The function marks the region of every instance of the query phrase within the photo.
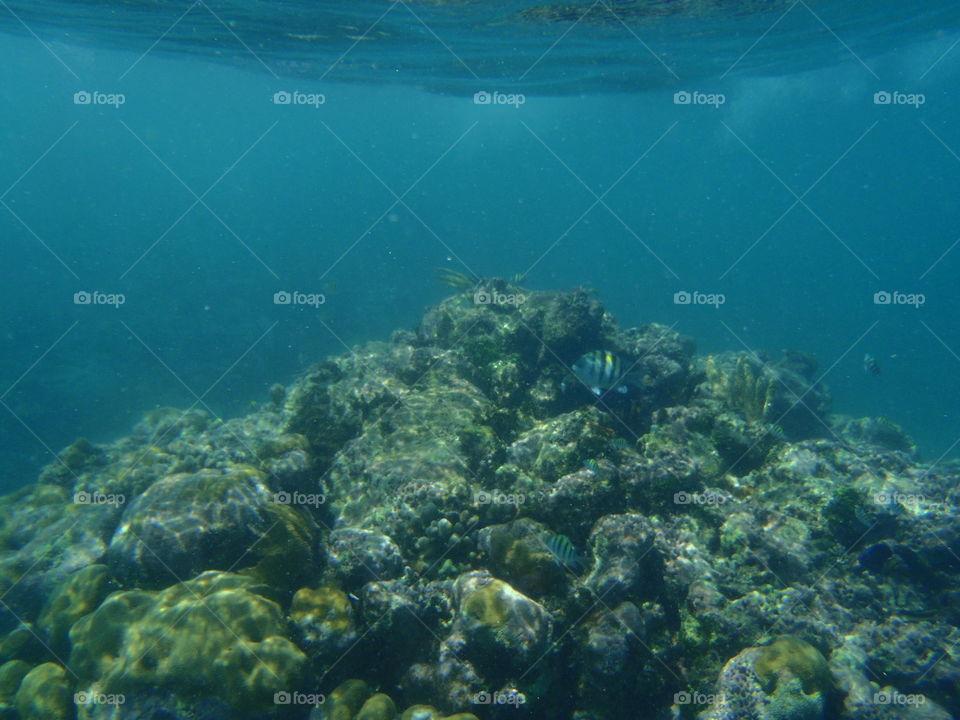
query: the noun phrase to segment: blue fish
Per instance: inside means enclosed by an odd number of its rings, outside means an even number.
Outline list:
[[[893,552],[887,543],[882,542],[871,546],[866,549],[859,555],[858,560],[860,566],[871,573],[877,574],[881,572],[885,563],[893,556]]]
[[[626,393],[628,390],[621,360],[618,356],[608,351],[595,350],[586,353],[575,362],[571,369],[575,376],[588,387],[596,395],[600,396],[605,392],[612,389],[619,393]]]

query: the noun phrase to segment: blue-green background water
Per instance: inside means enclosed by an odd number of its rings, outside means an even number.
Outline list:
[[[62,27],[47,47],[20,31],[2,38],[5,62],[0,65],[0,251],[3,348],[0,357],[0,472],[6,489],[31,482],[50,455],[80,435],[99,441],[125,434],[144,412],[159,405],[190,406],[199,400],[222,417],[239,414],[314,361],[415,324],[425,308],[451,292],[433,279],[438,265],[488,276],[527,272],[530,289],[589,286],[625,326],[656,320],[695,338],[700,351],[801,349],[815,354],[840,414],[888,416],[914,435],[926,460],[956,454],[960,429],[960,325],[957,321],[960,223],[960,53],[956,23],[944,22],[900,43],[878,42],[854,54],[809,16],[807,29],[822,36],[813,62],[785,61],[779,71],[724,73],[756,36],[711,41],[697,51],[716,60],[717,70],[640,82],[585,83],[554,96],[531,88],[522,107],[475,105],[470,89],[523,91],[522,83],[463,77],[457,89],[408,76],[388,82],[352,83],[267,72],[254,61],[237,68],[206,53],[187,58],[132,41],[122,51],[71,40]],[[272,296],[283,289],[326,294],[320,308],[275,305]],[[318,108],[272,104],[277,90],[324,93],[326,102]],[[82,90],[125,94],[123,107],[75,105],[72,96]],[[125,294],[122,308],[73,304],[79,290]],[[922,308],[875,305],[874,292],[924,293]],[[674,104],[675,91],[724,93],[721,108]],[[924,93],[923,107],[876,105],[875,91]],[[722,308],[676,305],[674,292],[724,293]],[[863,372],[866,352],[876,355],[883,375]],[[777,49],[775,29],[757,51]]]

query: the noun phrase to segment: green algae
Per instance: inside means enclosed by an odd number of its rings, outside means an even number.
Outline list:
[[[321,710],[321,720],[352,720],[356,714],[371,695],[372,691],[367,683],[360,679],[349,679],[338,686],[327,696]]]
[[[29,673],[32,667],[29,663],[21,660],[11,660],[0,665],[0,703],[8,706],[11,704],[23,678]]]
[[[3,636],[0,640],[0,662],[5,662],[16,659],[32,662],[39,662],[45,655],[47,651],[43,646],[37,636],[37,632],[28,624],[22,623]]]
[[[468,713],[458,713],[450,716],[446,716],[436,708],[430,705],[417,704],[409,707],[400,715],[400,720],[477,720],[475,715]]]
[[[325,586],[314,589],[305,587],[297,591],[293,597],[290,613],[292,619],[298,622],[308,621],[318,628],[322,634],[332,636],[341,636],[353,633],[354,629],[352,612],[349,598],[344,592],[334,587]]]
[[[209,571],[192,580],[155,592],[132,590],[111,594],[96,611],[80,619],[69,632],[72,649],[70,665],[82,682],[96,682],[105,693],[121,693],[160,686],[187,695],[213,694],[243,712],[272,707],[274,692],[296,686],[306,667],[307,658],[287,637],[287,624],[278,604],[256,593],[260,589],[247,577]]]
[[[551,531],[529,519],[523,518],[507,524],[493,526],[488,530],[490,567],[494,574],[504,579],[522,591],[536,595],[541,595],[561,589],[564,585],[566,575],[555,560],[546,544]]]
[[[116,584],[112,582],[108,568],[103,565],[92,565],[73,572],[48,600],[37,621],[37,627],[45,637],[51,650],[58,654],[66,654],[69,650],[68,636],[70,628],[77,620],[95,610],[111,590],[116,589]]]
[[[85,472],[105,466],[108,460],[104,451],[85,438],[79,438],[58,454],[57,459],[44,468],[39,477],[39,482],[69,487],[73,486],[78,476]]]
[[[396,717],[397,711],[395,703],[388,695],[382,693],[378,693],[366,700],[355,717],[355,720],[392,720]]]
[[[495,632],[501,628],[507,623],[509,615],[509,605],[504,594],[506,584],[498,580],[493,580],[484,586],[476,589],[467,594],[463,599],[462,606],[462,613],[486,630]]]
[[[66,671],[60,666],[54,663],[45,663],[34,668],[24,676],[15,695],[14,704],[22,720],[71,720],[74,716],[74,706]]]
[[[800,679],[804,695],[818,694],[825,698],[834,691],[834,684],[827,661],[819,650],[800,638],[792,636],[780,636],[767,645],[761,646],[754,664],[754,668],[768,692],[772,691],[786,674]]]

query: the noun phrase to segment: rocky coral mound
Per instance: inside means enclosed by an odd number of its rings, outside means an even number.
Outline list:
[[[32,485],[0,500],[0,717],[22,718],[315,719],[491,720],[512,717],[614,720],[622,717],[813,720],[960,716],[960,465],[922,463],[912,440],[890,420],[836,416],[812,359],[802,353],[694,355],[693,342],[658,324],[622,329],[590,292],[526,292],[523,304],[476,303],[472,290],[429,310],[418,328],[321,362],[246,417],[220,422],[198,411],[153,410],[123,439],[101,447],[78,439]],[[570,370],[581,356],[598,349],[617,357],[631,381],[595,392]],[[522,289],[493,279],[486,290],[515,295]]]

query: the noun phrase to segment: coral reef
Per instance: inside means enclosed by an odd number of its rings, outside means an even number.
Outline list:
[[[960,462],[925,465],[907,433],[886,419],[835,416],[813,360],[802,353],[694,355],[693,342],[656,323],[623,330],[589,291],[530,292],[504,280],[489,278],[429,309],[418,327],[316,364],[245,417],[219,422],[202,411],[161,408],[146,414],[129,436],[101,446],[78,439],[41,472],[39,481],[0,500],[0,717],[298,720],[501,720],[505,718],[611,720],[629,716],[714,720],[900,720],[910,709],[936,720],[960,716]],[[571,374],[570,365],[594,349],[614,353],[631,376],[625,391],[596,396]],[[70,700],[84,693],[124,694],[123,707]],[[515,302],[485,302],[474,293],[493,293]]]

